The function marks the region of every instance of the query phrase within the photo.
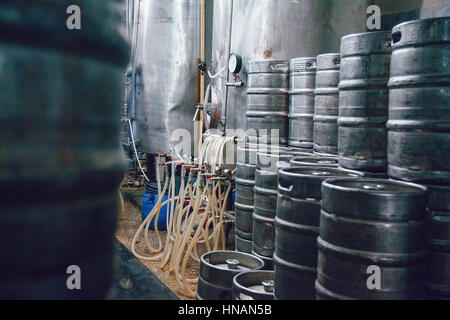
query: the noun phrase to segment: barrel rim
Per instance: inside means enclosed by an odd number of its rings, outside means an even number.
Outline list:
[[[304,163],[306,164],[301,164],[301,166],[331,166],[335,165],[338,166],[338,157],[326,156],[302,156],[300,157],[296,157],[291,159],[290,162],[291,165],[298,163]],[[305,162],[305,160],[316,160],[320,161],[322,160],[331,161],[335,161],[335,163],[327,164],[318,164],[315,162]]]
[[[398,28],[402,27],[406,25],[420,23],[426,23],[432,21],[444,21],[446,20],[450,22],[450,16],[445,16],[441,17],[436,17],[421,19],[417,19],[405,21],[393,26],[392,31],[393,34],[396,30]]]
[[[220,250],[216,250],[214,251],[210,251],[203,254],[200,258],[200,262],[202,265],[202,263],[213,271],[224,271],[224,270],[236,273],[236,271],[240,271],[237,273],[243,272],[239,270],[237,270],[220,268],[205,259],[212,255],[218,253],[225,254],[236,254],[245,256],[256,261],[261,264],[254,270],[259,270],[263,268],[265,264],[263,260],[260,258],[251,254],[246,253],[238,251]]]
[[[391,30],[387,31],[379,30],[381,31],[373,31],[357,33],[348,34],[341,37],[341,41],[345,39],[346,40],[350,38],[363,36],[366,35],[372,35],[376,34],[379,35],[386,34],[384,35],[389,35],[391,34]]]
[[[272,297],[273,297],[273,293],[263,292],[258,291],[245,287],[238,282],[239,279],[253,273],[260,273],[273,275],[272,276],[270,280],[274,280],[274,271],[270,270],[252,270],[248,271],[245,271],[238,274],[233,277],[233,295],[236,287],[239,292],[237,293],[242,293],[246,294],[247,293],[254,294],[262,296],[266,296],[267,298]]]
[[[391,31],[373,31],[369,32],[366,32],[349,34],[342,37],[341,40],[340,45],[341,61],[346,58],[353,56],[381,55],[391,55],[392,51],[392,35]],[[367,47],[354,49],[355,48],[345,48],[352,43],[351,40],[353,38],[357,39],[365,36],[368,38],[371,46],[368,49]],[[376,47],[373,45],[374,41],[385,41],[384,49],[379,47],[375,50],[368,50]],[[381,39],[384,35],[385,39]]]
[[[346,178],[334,178],[329,176],[321,175],[316,176],[309,174],[304,174],[295,172],[295,171],[308,170],[314,170],[321,171],[319,170],[327,171],[343,173],[353,174],[357,177],[364,177],[363,173],[357,171],[339,168],[339,167],[315,166],[297,166],[299,167],[280,168],[278,174],[290,177],[301,177],[313,179],[316,178],[320,180],[327,179],[333,180],[338,179],[348,179]]]
[[[401,195],[407,196],[410,195],[425,195],[429,189],[426,186],[414,183],[394,180],[376,178],[362,177],[359,178],[332,178],[328,179],[322,183],[322,188],[330,189],[342,192],[349,192],[363,194],[371,196],[382,197],[391,197]],[[416,191],[409,191],[395,192],[397,193],[380,190],[365,190],[360,188],[352,187],[347,187],[339,185],[333,184],[340,181],[349,182],[351,181],[358,182],[388,183],[405,186],[411,187],[417,189]]]
[[[327,53],[321,54],[317,56],[317,73],[330,71],[331,72],[339,72],[340,68],[341,56],[340,52],[338,53]],[[336,59],[338,59],[339,63],[335,62]],[[334,62],[334,64],[329,63]]]
[[[334,52],[336,53],[326,53],[317,55],[317,59],[319,57],[336,56],[340,56],[340,53],[338,52]]]

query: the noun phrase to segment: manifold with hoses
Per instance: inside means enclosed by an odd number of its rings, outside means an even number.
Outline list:
[[[225,249],[225,237],[224,226],[227,201],[233,187],[233,180],[232,173],[235,159],[230,160],[228,165],[229,152],[234,152],[236,138],[217,135],[207,135],[200,145],[198,158],[189,162],[187,158],[173,153],[170,160],[163,154],[158,155],[156,163],[156,176],[158,188],[158,201],[139,227],[132,241],[132,252],[137,258],[147,261],[160,261],[159,267],[173,273],[183,294],[190,297],[194,297],[198,278],[189,278],[187,274],[187,267],[189,262],[199,263],[198,245],[202,245],[204,250],[209,251]],[[155,222],[155,235],[149,235],[148,229],[153,219],[157,222],[162,206],[167,206],[166,222],[167,226],[167,232],[164,242]],[[143,237],[147,249],[151,254],[141,254],[136,251],[136,242]],[[176,166],[181,167],[180,191],[176,195],[175,174]],[[157,247],[152,244],[152,237],[156,237]],[[161,197],[168,192],[167,200],[163,201]],[[169,174],[169,165],[171,169]]]

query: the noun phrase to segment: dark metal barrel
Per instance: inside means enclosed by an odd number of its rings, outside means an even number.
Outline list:
[[[232,290],[233,278],[238,274],[245,271],[262,269],[264,266],[264,262],[260,259],[252,255],[245,253],[233,251],[212,251],[202,255],[200,259],[200,273],[198,283],[198,287],[196,296],[197,300],[232,300]]]
[[[426,276],[427,282],[427,295],[429,299],[450,299],[450,186],[444,186],[428,185],[429,194],[428,201],[428,239],[427,272]]]
[[[235,178],[236,186],[235,215],[236,231],[236,250],[248,253],[251,253],[251,247],[253,223],[252,220],[254,197],[255,174],[256,164],[256,148],[246,146],[237,148],[236,180]]]
[[[249,139],[258,139],[258,141],[266,141],[263,143],[269,143],[272,134],[278,134],[280,145],[287,145],[288,137],[288,122],[289,100],[288,92],[289,88],[289,62],[284,60],[252,60],[247,65],[248,77],[247,92],[246,133]]]
[[[427,187],[415,184],[382,179],[362,178],[348,178],[344,179],[330,179],[322,183],[322,208],[320,218],[320,235],[318,239],[319,250],[316,287],[318,299],[384,299],[388,300],[401,299],[420,299],[424,297],[425,289],[425,277],[426,235],[425,210],[427,199]]]
[[[311,166],[332,167],[338,167],[338,158],[334,157],[313,157],[309,156],[311,157],[297,157],[290,160],[290,166],[293,167]]]
[[[290,73],[289,126],[289,146],[309,149],[313,149],[313,137],[314,125],[313,121],[314,111],[314,95],[316,72],[316,57],[302,57],[290,60]]]
[[[113,271],[113,241],[119,204],[118,189],[124,175],[125,163],[119,148],[120,109],[123,87],[123,71],[128,59],[128,47],[121,35],[121,28],[125,18],[121,16],[121,1],[77,1],[79,7],[84,8],[80,30],[69,30],[66,25],[66,9],[73,1],[5,1],[0,2],[0,59],[1,63],[0,74],[0,143],[1,147],[0,158],[0,255],[3,262],[0,266],[0,299],[103,299],[108,291]],[[71,275],[75,275],[78,266],[81,273],[81,290],[69,290],[67,283]]]
[[[389,85],[389,99],[388,144],[389,176],[398,179],[409,181],[434,184],[450,184],[450,69],[449,65],[450,57],[450,17],[410,21],[395,26],[392,31],[392,38],[393,47]]]
[[[275,293],[276,299],[286,300],[307,299],[315,299],[316,294],[314,284],[316,278],[317,256],[318,252],[317,245],[317,238],[319,234],[319,226],[321,191],[321,184],[324,180],[335,177],[360,177],[360,173],[336,168],[304,166],[305,167],[285,168],[280,169],[278,175],[278,186],[277,215],[275,219],[276,231],[274,260],[275,278]]]
[[[388,93],[387,84],[389,76],[391,45],[391,32],[378,31],[344,36],[341,40],[341,58],[339,92],[338,142],[339,160],[340,166],[350,169],[377,172],[387,172],[387,135],[386,124],[388,117]]]
[[[314,151],[321,153],[338,154],[338,129],[337,122],[339,111],[339,91],[340,55],[339,53],[329,53],[317,56],[317,68],[315,85],[316,85],[314,93],[315,97],[314,112],[314,132],[313,136],[314,144]]]
[[[274,271],[262,270],[260,271],[249,271],[243,272],[235,276],[233,280],[232,292],[233,294],[233,300],[273,300],[274,278]]]
[[[289,160],[296,156],[295,154],[270,154],[259,152],[257,154],[257,166],[255,176],[254,201],[253,224],[253,240],[252,249],[255,254],[265,258],[266,268],[269,269],[272,265],[272,257],[275,247],[275,221],[277,201],[277,185],[278,169],[282,167],[289,167]]]

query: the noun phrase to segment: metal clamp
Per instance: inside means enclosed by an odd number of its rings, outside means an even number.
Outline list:
[[[227,82],[226,85],[228,87],[242,87],[244,86],[244,82],[241,80],[242,81],[232,82]]]

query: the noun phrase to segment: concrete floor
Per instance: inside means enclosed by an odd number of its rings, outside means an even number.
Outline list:
[[[180,288],[173,272],[169,272],[166,267],[161,270],[159,261],[140,261],[130,252],[131,248],[131,243],[137,229],[142,222],[141,215],[141,205],[143,190],[140,190],[122,190],[124,201],[125,210],[119,217],[116,235],[118,242],[118,252],[121,258],[119,274],[116,278],[114,285],[114,291],[110,298],[115,299],[163,299],[176,298],[184,300],[192,300]],[[187,266],[187,274],[188,278],[196,278],[199,274],[199,264],[191,260]],[[146,255],[151,255],[149,251],[142,236],[136,243],[136,250],[139,254]],[[227,250],[234,250],[234,229],[227,233]],[[155,232],[149,230],[149,240],[153,247],[157,247],[158,244]],[[202,245],[198,245],[198,256],[206,252],[206,248]],[[166,233],[162,230],[160,234],[164,244]],[[141,286],[154,286],[154,288],[145,289]],[[142,277],[137,276],[136,273],[143,273]],[[134,289],[127,287],[135,285]],[[126,283],[128,277],[130,282]],[[146,269],[144,273],[142,267]],[[161,290],[160,294],[157,290]]]
[[[122,244],[116,240],[115,242],[116,260],[116,271],[111,288],[107,297],[108,300],[176,300],[179,298],[165,285]]]

